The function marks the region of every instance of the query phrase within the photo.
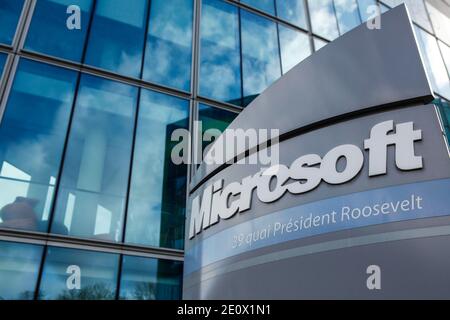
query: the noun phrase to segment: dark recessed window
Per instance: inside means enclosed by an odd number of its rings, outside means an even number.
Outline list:
[[[200,160],[204,158],[200,157],[207,152],[207,147],[211,145],[215,140],[219,134],[223,132],[238,115],[238,114],[233,112],[213,107],[208,106],[203,104],[199,104],[199,116],[198,118],[201,123],[201,131],[196,134],[201,134],[201,139],[197,139],[197,141],[202,141],[202,146],[201,150],[203,154],[199,156]]]

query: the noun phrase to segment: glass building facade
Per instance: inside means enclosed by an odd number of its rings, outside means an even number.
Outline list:
[[[181,299],[186,191],[190,179],[197,169],[197,165],[175,165],[171,159],[172,148],[178,143],[170,138],[177,129],[192,129],[194,121],[202,121],[202,128],[191,137],[194,142],[209,129],[223,130],[255,97],[298,63],[333,40],[367,20],[379,11],[383,12],[403,2],[408,4],[426,67],[435,92],[444,128],[450,138],[450,5],[442,0],[226,0],[0,0],[0,299]],[[81,285],[72,290],[68,284],[72,275],[80,271]],[[200,147],[203,151],[210,142],[206,141]]]

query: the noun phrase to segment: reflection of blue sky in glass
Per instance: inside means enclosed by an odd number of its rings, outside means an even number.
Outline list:
[[[87,75],[83,75],[81,79],[61,180],[54,220],[59,225],[64,225],[70,235],[117,241],[121,240],[123,217],[128,178],[134,120],[138,88],[115,82]],[[55,229],[53,224],[52,231],[58,233]]]
[[[324,41],[323,40],[318,38],[314,38],[314,43],[315,51],[318,51],[319,50],[328,44],[328,42]]]
[[[70,249],[53,247],[48,247],[43,270],[39,293],[39,298],[46,300],[111,300],[115,299],[116,286],[118,275],[118,268],[119,256],[115,254]],[[69,266],[79,266],[81,273],[80,290],[68,290],[67,285],[67,281],[70,274],[66,273]]]
[[[200,56],[200,94],[204,96],[240,105],[241,91],[240,49],[239,26],[238,10],[236,7],[226,3],[212,0],[204,0],[202,6]]]
[[[273,15],[275,15],[275,11],[274,2],[276,0],[241,0],[240,2],[261,10]],[[286,0],[281,0],[284,1]]]
[[[377,1],[375,0],[358,0],[358,5],[361,18],[364,23],[366,21],[373,17],[374,14],[372,8],[378,8]]]
[[[21,244],[8,242],[0,242],[0,300],[30,300],[34,299],[34,295],[43,249],[41,246],[25,244]]]
[[[339,36],[334,8],[332,0],[308,0],[308,3],[311,17],[312,31],[316,34],[325,38],[329,40],[333,40]]]
[[[89,41],[86,56],[85,63],[101,68],[117,72],[124,75],[135,77],[140,76],[144,43],[145,25],[147,13],[147,0],[117,0],[113,1],[109,0],[97,0],[95,15],[92,23]]]
[[[276,0],[277,10],[277,14],[280,18],[290,22],[298,26],[303,28],[307,28],[305,11],[304,6],[304,0]]]
[[[30,28],[25,45],[26,49],[74,61],[80,61],[82,57],[88,26],[90,19],[90,13],[92,5],[92,0],[40,0],[36,3]],[[67,14],[65,14],[67,7],[71,5],[78,5],[81,10],[81,30],[76,29],[70,30],[66,27]]]
[[[181,262],[129,256],[123,256],[120,290],[120,299],[135,300],[176,300],[181,299],[182,265]]]
[[[190,88],[192,45],[192,34],[193,4],[193,0],[152,0],[151,2],[149,26],[145,56],[144,72],[143,76],[144,80],[184,90],[188,92]]]
[[[0,43],[11,45],[13,41],[18,22],[20,17],[24,0],[0,0]]]
[[[277,79],[281,76],[280,56],[279,55],[276,24],[273,22],[243,10],[241,12],[242,38],[243,80],[244,97],[252,96],[260,93],[269,86]]]
[[[357,26],[361,23],[361,18],[360,20],[358,5],[356,0],[334,0],[334,3],[338,22],[340,34],[344,34]]]
[[[279,25],[280,46],[281,52],[281,56],[283,75],[300,62],[307,58],[311,53],[309,38],[306,33],[301,32]]]
[[[15,77],[0,129],[0,204],[2,222],[1,226],[22,229],[45,231],[55,184],[60,165],[61,157],[72,105],[77,76],[75,72],[22,59]],[[20,201],[16,201],[18,196],[24,198]]]
[[[127,219],[126,242],[136,243],[145,245],[171,247],[179,249],[183,249],[185,209],[186,165],[175,165],[171,160],[171,154],[172,148],[176,142],[171,143],[171,136],[173,131],[180,128],[188,129],[189,115],[189,101],[151,91],[143,90],[141,94],[133,167],[129,204]]]
[[[7,55],[2,53],[0,53],[0,81],[3,73],[3,72],[7,57]]]

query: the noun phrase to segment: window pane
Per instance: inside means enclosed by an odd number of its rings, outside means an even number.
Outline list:
[[[61,157],[71,110],[77,75],[75,72],[26,60],[21,60],[13,85],[0,127],[0,227],[31,230],[46,232],[53,197],[54,189],[60,166]]]
[[[450,102],[440,98],[436,99],[435,98],[434,104],[437,106],[440,113],[444,129],[448,144],[449,144],[450,147]]]
[[[241,11],[242,35],[242,49],[244,89],[244,105],[248,104],[259,94],[269,86],[277,79],[281,76],[281,70],[277,34],[276,24],[268,20],[253,14],[246,11]]]
[[[332,0],[309,0],[308,3],[311,17],[312,31],[316,34],[325,38],[329,40],[333,40],[339,36],[336,19],[334,11],[333,4]]]
[[[449,77],[450,77],[450,47],[440,41],[438,41],[441,52],[446,66]]]
[[[56,225],[63,225],[70,235],[116,241],[121,241],[123,215],[127,188],[135,110],[137,97],[137,88],[119,83],[90,76],[84,74],[81,79],[65,161],[57,203],[52,233],[61,233],[56,229]]]
[[[441,95],[447,98],[450,98],[450,83],[448,75],[438,47],[437,41],[434,36],[431,35],[416,26],[415,28],[419,44],[425,61],[424,61],[434,90]]]
[[[307,28],[305,14],[304,4],[303,0],[276,0],[277,10],[277,15],[281,18],[303,28]]]
[[[202,7],[201,32],[200,67],[200,94],[218,100],[241,105],[241,81],[240,58],[240,47],[239,28],[238,11],[237,7],[231,5],[221,1],[211,0],[204,0]]]
[[[318,51],[319,50],[328,44],[329,43],[323,40],[318,38],[314,38],[314,43],[315,51]]]
[[[305,33],[293,30],[289,28],[279,25],[280,41],[282,64],[283,73],[289,72],[288,71],[311,54],[309,39],[308,35]]]
[[[431,4],[427,1],[427,7],[435,32],[438,37],[449,45],[450,45],[450,18],[443,13],[441,12]]]
[[[25,0],[0,0],[0,43],[11,45],[13,41],[18,22],[20,17],[24,1]]]
[[[175,165],[171,158],[173,148],[178,142],[172,142],[171,137],[173,132],[178,129],[188,129],[189,117],[189,102],[181,99],[150,91],[143,90],[141,94],[131,187],[127,219],[126,241],[143,245],[158,246],[182,249],[184,237],[185,203],[187,164]]]
[[[393,8],[403,3],[405,3],[407,6],[411,15],[412,20],[427,30],[427,31],[432,32],[431,24],[428,18],[428,15],[423,0],[384,0],[385,4]]]
[[[364,22],[374,17],[376,11],[378,14],[379,9],[376,0],[358,0],[359,9],[360,15],[363,21]]]
[[[358,9],[358,5],[356,0],[334,0],[335,8],[339,26],[340,34],[343,34],[358,26],[361,22]]]
[[[122,270],[120,288],[120,299],[133,300],[181,300],[182,263],[174,261],[127,256],[123,256]]]
[[[1,80],[4,68],[6,62],[7,56],[6,54],[0,53],[0,80]]]
[[[36,3],[30,28],[25,46],[26,49],[70,60],[77,61],[81,61],[89,22],[92,4],[92,0],[40,0]],[[76,5],[80,7],[81,11],[80,25],[81,29],[75,29],[69,30],[66,25],[67,19],[71,16],[65,12],[70,5]]]
[[[39,292],[39,299],[46,300],[111,300],[115,299],[116,287],[118,271],[118,262],[119,256],[115,254],[104,253],[53,247],[48,247],[45,260]],[[69,277],[74,275],[80,275],[79,290],[75,280],[71,281]],[[69,288],[68,283],[74,286]]]
[[[385,12],[389,11],[390,8],[380,2],[379,4],[381,12],[381,13],[385,13]]]
[[[0,242],[0,300],[32,300],[34,296],[43,248],[41,246],[6,242]]]
[[[206,148],[214,142],[214,138],[211,142],[204,138],[210,135],[205,135],[206,132],[211,129],[219,130],[220,132],[224,132],[229,125],[239,114],[225,110],[213,107],[208,106],[203,104],[199,104],[199,121],[201,122],[202,136],[202,151],[204,155]]]
[[[192,46],[193,0],[152,0],[151,3],[149,27],[147,38],[144,72],[144,80],[188,91],[190,90]]]
[[[140,76],[144,42],[145,26],[147,11],[147,0],[117,0],[113,1],[109,0],[97,0],[95,15],[92,24],[85,62],[91,65],[116,72],[127,76],[136,77]]]
[[[261,10],[273,15],[275,15],[275,13],[274,0],[241,0],[241,2],[253,7]],[[282,0],[284,1],[286,0]]]

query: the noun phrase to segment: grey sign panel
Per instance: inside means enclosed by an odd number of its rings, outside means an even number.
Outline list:
[[[232,126],[240,128],[273,128],[279,126],[287,135],[279,145],[279,170],[271,175],[275,179],[263,180],[260,165],[240,164],[207,169],[216,171],[203,180],[189,196],[186,226],[184,297],[189,299],[316,298],[377,298],[450,297],[449,282],[441,279],[450,279],[450,261],[441,258],[450,236],[450,161],[435,107],[427,103],[432,96],[417,48],[405,7],[400,7],[382,16],[382,29],[371,31],[362,26],[342,37],[296,67],[270,88],[236,119]],[[370,265],[381,269],[382,288],[369,288]],[[309,189],[298,193],[311,179],[317,182]],[[302,163],[298,159],[316,159],[316,163]],[[237,204],[228,217],[222,214]],[[363,46],[370,59],[359,50]],[[364,72],[368,72],[371,82],[364,77]],[[255,184],[247,188],[249,181]],[[308,131],[297,130],[307,127]]]
[[[248,106],[230,125],[229,129],[279,129],[281,135],[335,118],[370,109],[380,108],[412,100],[417,101],[430,102],[433,96],[421,58],[406,7],[401,5],[381,16],[381,29],[371,30],[364,24],[347,33],[304,60],[272,85]],[[202,164],[193,179],[190,187],[195,187],[207,176],[219,168],[219,166]]]

